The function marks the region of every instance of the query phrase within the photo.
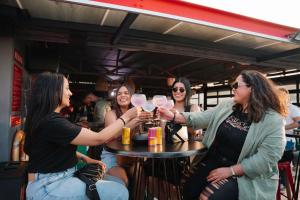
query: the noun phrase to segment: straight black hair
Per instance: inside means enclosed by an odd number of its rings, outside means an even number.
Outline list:
[[[176,79],[172,86],[173,89],[175,85],[175,84],[179,82],[183,84],[185,88],[186,93],[184,101],[185,101],[185,106],[189,106],[190,104],[190,99],[192,95],[191,85],[188,79],[183,77],[180,77]],[[174,102],[175,104],[176,102],[173,96],[173,92],[171,95],[171,96]]]
[[[39,126],[41,122],[45,117],[53,112],[62,103],[63,89],[64,79],[64,75],[56,73],[44,72],[46,73],[39,74],[36,79],[33,85],[29,102],[29,110],[27,116],[26,115],[25,130],[26,136],[24,149],[27,154],[30,154],[30,148],[33,142],[32,142],[36,134],[36,130]]]

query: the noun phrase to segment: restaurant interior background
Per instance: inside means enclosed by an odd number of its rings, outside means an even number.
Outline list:
[[[201,105],[204,110],[219,103],[222,99],[231,97],[231,92],[229,84],[241,70],[248,69],[260,70],[279,84],[284,86],[290,91],[292,103],[300,106],[299,93],[300,81],[300,48],[299,29],[280,25],[197,5],[174,1],[171,8],[166,10],[170,14],[164,14],[148,10],[152,8],[142,1],[134,7],[115,6],[103,4],[95,5],[84,5],[79,1],[17,0],[19,1],[3,0],[0,4],[0,106],[1,110],[0,115],[0,161],[10,161],[12,143],[15,132],[23,128],[24,119],[26,114],[28,97],[35,74],[45,71],[59,72],[69,76],[71,90],[76,95],[82,95],[85,91],[98,90],[105,90],[109,93],[122,82],[127,81],[135,85],[137,91],[151,96],[155,94],[170,94],[169,82],[180,75],[186,77],[192,82],[194,94],[191,102]],[[199,12],[193,19],[176,12],[176,8],[189,9],[190,13]],[[200,19],[201,13],[205,13],[206,19]],[[236,24],[224,24],[234,20]],[[166,0],[164,6],[168,5]],[[209,17],[213,17],[212,22]]]

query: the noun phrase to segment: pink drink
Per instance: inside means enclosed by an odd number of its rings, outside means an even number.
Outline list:
[[[141,107],[146,101],[146,96],[143,94],[133,94],[131,98],[131,102],[133,106],[134,105],[136,107]]]
[[[149,146],[156,145],[157,141],[156,134],[156,129],[154,126],[153,128],[149,128],[148,131],[148,144]]]
[[[163,104],[164,106],[167,102],[167,100],[166,96],[162,95],[155,95],[153,98],[153,104],[157,107],[163,107]]]
[[[172,109],[174,107],[174,103],[173,100],[168,100],[166,104],[163,105],[163,109],[164,108],[168,110]]]

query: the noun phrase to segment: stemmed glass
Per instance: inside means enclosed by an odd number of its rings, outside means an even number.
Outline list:
[[[131,100],[131,104],[136,107],[141,107],[147,102],[146,95],[144,94],[136,94],[136,93],[132,95]],[[142,126],[142,124],[139,125],[140,133],[138,134],[141,134],[143,129]]]
[[[167,102],[167,97],[164,95],[155,95],[152,100],[154,105],[159,108],[163,107]],[[160,117],[157,118],[160,120]]]
[[[154,97],[153,95],[153,100],[152,100],[154,105],[159,108],[163,107],[167,102],[167,97],[164,95],[155,95]]]
[[[172,109],[174,106],[174,102],[171,98],[170,100],[166,100],[168,101],[163,105],[163,109],[164,108],[168,110]]]
[[[142,107],[145,102],[147,101],[146,99],[146,95],[144,94],[133,94],[131,98],[131,102],[133,106],[138,107]]]
[[[151,100],[149,100],[145,102],[142,106],[143,110],[147,112],[152,112],[155,108],[155,106]],[[150,118],[148,121],[148,124],[150,124],[151,120]]]

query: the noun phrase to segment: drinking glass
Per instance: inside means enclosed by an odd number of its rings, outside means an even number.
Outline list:
[[[155,106],[151,100],[149,100],[145,102],[142,106],[143,110],[147,112],[152,112],[155,108]],[[148,123],[151,123],[151,119],[150,120],[149,118]]]
[[[155,95],[154,97],[153,95],[153,100],[152,100],[154,105],[159,108],[163,107],[167,102],[167,97],[164,95]]]
[[[152,100],[154,105],[159,108],[162,108],[167,102],[167,97],[164,95],[155,95]],[[157,118],[160,120],[160,117]]]
[[[144,104],[145,104],[147,100],[146,99],[146,95],[144,94],[133,94],[131,98],[131,104],[136,107],[142,107],[143,105]],[[140,135],[143,131],[142,124],[140,124],[139,127],[140,133],[139,133]]]
[[[167,102],[163,105],[163,109],[164,108],[168,110],[172,109],[174,106],[174,102],[171,98],[171,100],[167,100]]]
[[[147,101],[146,98],[145,94],[133,94],[131,98],[131,102],[133,106],[138,107],[142,107],[145,102]]]

